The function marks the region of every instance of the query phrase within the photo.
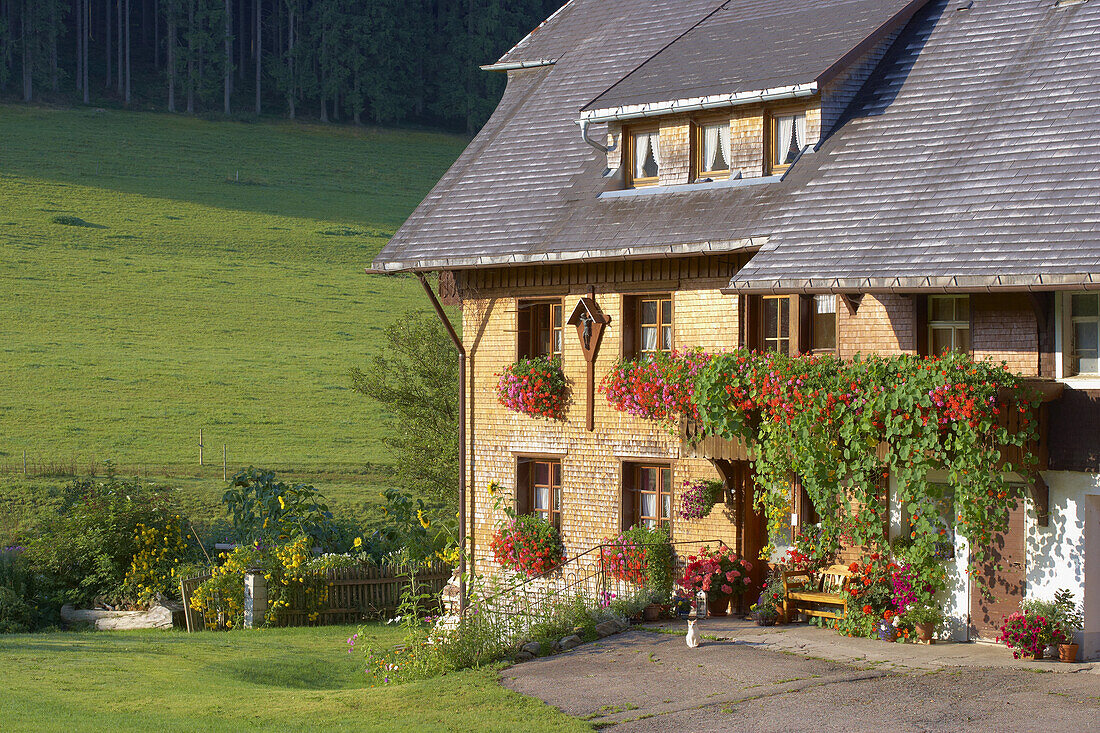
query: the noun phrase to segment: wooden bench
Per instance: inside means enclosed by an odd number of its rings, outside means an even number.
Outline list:
[[[842,594],[847,588],[851,574],[847,567],[842,565],[833,565],[821,572],[815,580],[814,573],[806,571],[783,571],[782,576],[784,591],[783,611],[788,623],[796,613],[834,619],[844,618],[847,611],[847,602]]]

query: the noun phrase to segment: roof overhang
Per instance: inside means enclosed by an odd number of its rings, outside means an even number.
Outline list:
[[[979,276],[854,277],[795,279],[754,279],[732,282],[720,291],[726,294],[759,294],[763,295],[849,293],[959,293],[992,292],[1034,292],[1063,290],[1100,290],[1100,273],[1083,273],[1079,274],[1051,274],[1016,276]]]
[[[818,92],[819,87],[816,81],[806,83],[774,88],[682,99],[582,111],[576,124],[590,124],[662,116],[671,114],[741,106],[764,102],[803,98],[812,96]]]
[[[651,259],[669,259],[702,255],[730,254],[756,250],[768,242],[766,237],[750,237],[734,240],[720,240],[654,247],[633,247],[610,250],[584,250],[560,252],[545,252],[499,256],[479,256],[375,262],[374,267],[366,269],[368,274],[395,274],[403,272],[422,272],[442,270],[507,267],[511,266],[569,264],[584,262],[597,262]]]

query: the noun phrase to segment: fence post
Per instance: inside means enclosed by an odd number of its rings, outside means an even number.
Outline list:
[[[226,444],[223,444],[223,481],[227,480],[227,451]]]
[[[27,475],[27,462],[26,449],[24,449],[22,453],[23,473],[25,475]]]
[[[199,438],[198,447],[199,451],[198,455],[199,461],[199,466],[202,467],[203,465],[203,430],[201,427],[199,430]]]

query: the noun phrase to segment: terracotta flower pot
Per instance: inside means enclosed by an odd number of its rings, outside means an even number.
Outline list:
[[[1077,661],[1077,657],[1079,646],[1075,644],[1059,644],[1058,646],[1059,658],[1061,662],[1071,663]]]
[[[915,624],[915,628],[918,634],[920,641],[924,643],[933,643],[933,637],[935,630],[935,625],[931,623],[925,623],[923,624]]]
[[[1042,660],[1044,657],[1045,647],[1041,647],[1035,654],[1025,653],[1021,653],[1020,659],[1030,661]]]
[[[731,599],[731,595],[722,593],[714,593],[712,592],[708,594],[707,603],[708,616],[713,617],[726,617],[728,609]]]

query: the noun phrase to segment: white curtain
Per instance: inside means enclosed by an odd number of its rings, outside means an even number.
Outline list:
[[[806,118],[804,114],[795,116],[795,125],[796,145],[799,150],[806,146],[807,142],[806,131]]]
[[[706,171],[712,171],[717,169],[716,165],[719,148],[720,126],[716,125],[705,126],[703,130],[703,169]]]
[[[719,126],[719,146],[724,158],[724,164],[723,169],[731,169],[731,149],[730,128],[729,124],[723,124]]]
[[[784,165],[789,162],[787,158],[795,119],[793,116],[781,116],[776,118],[776,140],[775,163],[779,165]]]
[[[651,137],[649,133],[642,133],[634,135],[634,178],[645,178],[644,169],[645,164],[649,151]]]
[[[647,351],[656,351],[657,347],[658,335],[656,326],[646,326],[641,328],[642,346],[642,350]]]
[[[549,495],[550,489],[547,487],[538,487],[535,491],[535,508],[541,510],[546,510],[550,508],[549,503]]]
[[[656,494],[648,493],[644,493],[640,495],[641,501],[641,510],[640,514],[643,516],[652,517],[657,517],[657,498]]]
[[[815,295],[816,314],[831,314],[836,312],[836,295]]]

